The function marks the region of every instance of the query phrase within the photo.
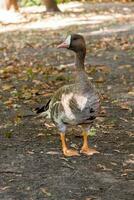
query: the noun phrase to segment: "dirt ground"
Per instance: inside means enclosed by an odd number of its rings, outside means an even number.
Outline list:
[[[42,7],[34,8],[34,11],[26,9],[21,9],[22,21],[14,23],[0,22],[0,129],[0,200],[91,200],[134,200],[134,179],[133,172],[134,166],[133,145],[134,129],[133,124],[134,118],[133,114],[134,102],[134,11],[134,3],[124,4],[116,3],[88,4],[70,3],[60,7],[65,11],[61,14],[57,14],[45,13]],[[58,130],[49,122],[43,119],[28,115],[32,114],[32,109],[41,104],[45,103],[56,89],[65,84],[72,81],[71,72],[73,69],[74,56],[71,52],[56,49],[57,44],[70,32],[75,32],[83,34],[86,40],[87,47],[86,70],[99,92],[102,100],[102,105],[101,112],[94,126],[95,135],[89,138],[89,143],[97,149],[101,153],[89,157],[82,155],[80,157],[66,158],[62,155]],[[80,150],[82,143],[82,137],[77,127],[68,131],[67,137],[69,145]]]

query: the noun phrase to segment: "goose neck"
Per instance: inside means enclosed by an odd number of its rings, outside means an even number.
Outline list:
[[[83,70],[84,68],[84,63],[86,52],[84,51],[80,51],[76,53],[75,64],[76,70]]]

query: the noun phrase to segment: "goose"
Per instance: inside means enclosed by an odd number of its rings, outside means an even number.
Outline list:
[[[100,99],[98,93],[92,83],[90,82],[84,66],[84,62],[86,54],[86,46],[85,41],[83,36],[79,34],[69,34],[63,43],[59,44],[57,48],[64,48],[73,51],[75,54],[75,60],[74,79],[74,83],[72,84],[65,85],[58,89],[46,105],[40,108],[37,108],[36,112],[41,115],[50,118],[55,125],[59,131],[61,140],[63,153],[66,156],[78,156],[82,153],[89,156],[99,152],[93,148],[90,147],[88,143],[88,135],[93,123],[99,112],[100,108]],[[69,126],[77,126],[81,127],[82,131],[83,139],[83,144],[81,148],[80,153],[77,150],[68,148],[65,137],[66,131]]]

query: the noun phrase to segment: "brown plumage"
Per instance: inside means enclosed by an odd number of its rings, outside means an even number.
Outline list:
[[[76,151],[68,148],[65,141],[65,136],[66,128],[70,125],[79,125],[82,127],[84,140],[82,148],[80,152],[87,155],[91,155],[98,152],[96,150],[89,148],[87,139],[88,133],[87,133],[91,126],[99,111],[100,102],[99,97],[94,87],[89,80],[84,68],[84,63],[86,52],[86,47],[84,37],[77,34],[73,34],[68,36],[64,42],[57,47],[60,48],[66,48],[75,52],[75,71],[76,71],[74,79],[74,84],[64,86],[58,89],[53,96],[49,104],[48,110],[43,113],[46,115],[48,115],[58,128],[60,132],[63,152],[65,156],[75,156],[80,154]]]

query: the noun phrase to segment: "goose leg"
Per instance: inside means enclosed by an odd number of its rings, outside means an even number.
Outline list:
[[[90,148],[88,144],[88,133],[85,131],[83,131],[83,145],[80,152],[81,153],[88,155],[92,155],[96,153],[100,153],[94,149]]]
[[[59,135],[61,136],[62,148],[64,155],[69,157],[74,156],[79,156],[79,154],[76,150],[70,149],[68,149],[68,148],[65,141],[65,135],[66,134],[62,133]]]

